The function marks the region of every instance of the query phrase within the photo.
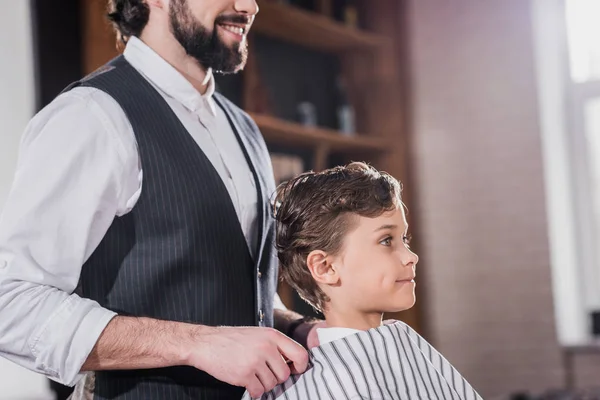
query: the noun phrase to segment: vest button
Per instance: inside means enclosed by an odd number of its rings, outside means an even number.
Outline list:
[[[259,322],[261,322],[261,324],[264,320],[264,313],[262,309],[260,310],[259,311]]]
[[[259,279],[262,278],[262,272],[259,271],[258,270],[257,275]]]

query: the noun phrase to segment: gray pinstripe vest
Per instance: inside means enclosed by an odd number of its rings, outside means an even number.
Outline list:
[[[267,149],[258,129],[248,116],[220,95],[215,94],[215,99],[225,112],[240,143],[254,175],[259,201],[259,246],[257,260],[252,259],[236,213],[224,183],[210,162],[161,96],[121,55],[94,73],[66,89],[78,86],[94,87],[107,93],[119,103],[133,127],[144,172],[144,183],[140,198],[131,212],[115,219],[101,243],[83,267],[77,292],[122,315],[137,316],[210,325],[243,326],[259,325],[272,326],[272,304],[276,287],[277,273],[274,249],[274,225],[268,199],[275,189]],[[217,381],[203,372],[184,366],[148,370],[97,372],[94,399],[204,399],[239,399],[244,391]]]

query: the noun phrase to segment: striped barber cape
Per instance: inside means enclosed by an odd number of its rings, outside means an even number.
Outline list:
[[[399,399],[454,400],[481,400],[480,396],[446,359],[410,327],[402,322],[397,322],[366,331],[361,331],[324,344],[311,350],[309,368],[304,374],[291,376],[288,380],[262,396],[261,400],[281,399],[286,400],[343,400],[362,399],[385,400]],[[251,400],[247,391],[241,400]]]

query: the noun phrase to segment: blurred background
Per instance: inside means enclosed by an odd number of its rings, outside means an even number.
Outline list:
[[[258,0],[261,9],[249,40],[251,58],[242,74],[217,77],[218,90],[252,115],[263,133],[272,154],[275,176],[279,182],[308,169],[321,169],[354,160],[366,161],[402,180],[414,247],[419,255],[417,306],[392,317],[406,321],[437,347],[486,399],[537,396],[554,391],[594,391],[600,383],[600,0]],[[115,38],[104,17],[107,0],[0,0],[0,210],[10,188],[17,160],[20,137],[29,119],[71,82],[91,72],[118,54]],[[69,391],[0,358],[0,400],[62,399]],[[279,292],[287,306],[304,313],[313,312],[283,283]]]

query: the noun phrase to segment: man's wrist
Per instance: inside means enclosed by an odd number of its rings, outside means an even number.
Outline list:
[[[179,325],[181,330],[178,335],[174,336],[184,340],[177,340],[177,348],[175,356],[179,365],[196,366],[198,363],[198,343],[210,344],[210,335],[214,332],[216,328],[204,325],[184,324]]]

